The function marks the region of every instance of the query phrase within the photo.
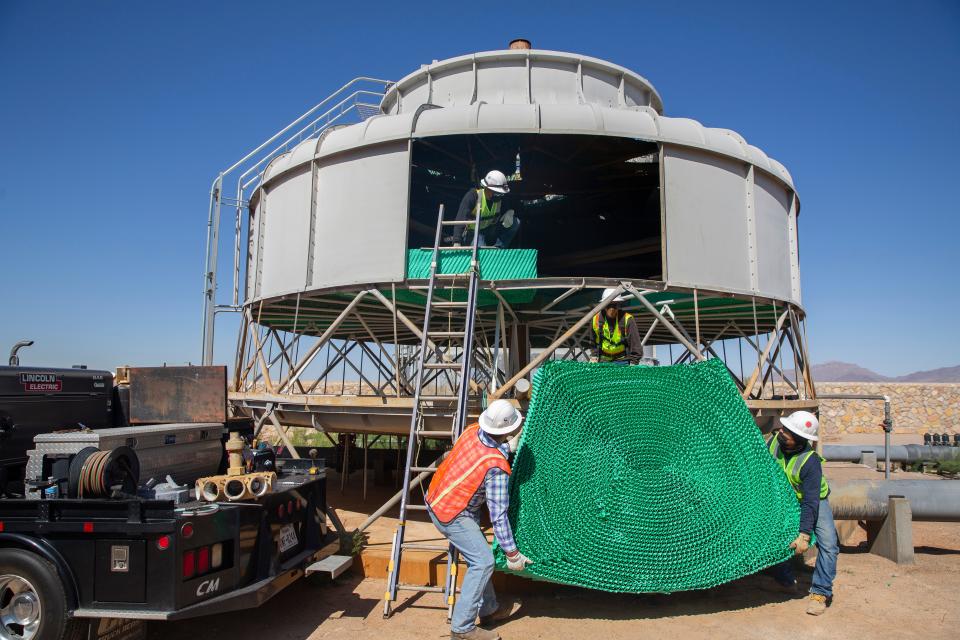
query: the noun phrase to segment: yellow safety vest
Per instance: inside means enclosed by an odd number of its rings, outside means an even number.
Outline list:
[[[593,319],[593,328],[597,342],[600,346],[600,359],[607,361],[616,359],[626,351],[626,328],[633,316],[628,313],[623,313],[623,327],[622,331],[619,320],[615,322],[612,332],[606,319],[601,319],[603,312],[595,315]]]
[[[494,223],[496,216],[500,213],[501,203],[499,200],[495,200],[491,203],[486,202],[485,189],[481,188],[477,190],[478,199],[472,213],[474,220],[479,209],[480,214],[480,230],[485,229]],[[472,223],[468,228],[473,231],[474,226]]]
[[[798,500],[802,499],[800,472],[804,465],[812,455],[818,455],[815,450],[811,449],[809,451],[793,456],[788,463],[786,458],[780,448],[779,441],[775,435],[771,437],[768,443],[769,450],[783,470],[796,494]],[[825,475],[821,476],[820,498],[823,499],[827,497],[829,493],[829,486]]]

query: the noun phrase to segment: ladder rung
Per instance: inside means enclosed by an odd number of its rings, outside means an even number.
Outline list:
[[[424,366],[425,369],[460,369],[462,365],[456,362],[452,362],[446,363],[425,363]]]
[[[413,473],[435,472],[437,470],[436,467],[429,467],[411,466],[409,470]]]
[[[418,431],[417,433],[419,437],[424,438],[448,438],[452,439],[452,431]]]
[[[461,339],[465,337],[464,331],[429,331],[428,336],[432,338],[461,338]]]
[[[408,585],[398,584],[397,589],[401,591],[431,592],[436,593],[445,593],[445,587],[435,586],[428,586]]]
[[[455,307],[459,308],[468,306],[466,301],[433,301],[431,306],[438,308],[451,308]]]
[[[434,290],[455,291],[462,291],[467,289],[467,283],[460,285],[454,284],[452,281],[450,285],[442,286],[439,285],[434,287]],[[430,285],[412,285],[407,288],[414,290],[430,290]]]
[[[428,508],[424,505],[420,504],[408,504],[406,507],[407,510],[422,511],[426,511],[427,509]]]
[[[422,401],[443,402],[454,402],[458,401],[458,397],[456,396],[425,395],[422,395],[418,398]]]
[[[468,277],[470,274],[470,272],[464,272],[460,273],[438,273],[433,276],[437,279],[442,279],[446,280],[462,278]]]
[[[429,551],[436,551],[447,552],[449,549],[449,545],[432,544],[422,543],[403,543],[401,548],[406,549]]]
[[[459,246],[438,246],[437,249],[443,251],[472,251],[472,245],[463,245]]]
[[[472,220],[442,220],[441,223],[444,226],[460,226],[473,224],[476,222]]]

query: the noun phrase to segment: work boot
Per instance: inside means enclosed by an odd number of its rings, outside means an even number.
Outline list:
[[[809,599],[808,605],[806,613],[810,615],[818,616],[824,613],[827,608],[827,597],[821,594],[811,593]]]
[[[500,640],[500,635],[496,632],[476,627],[470,631],[462,633],[451,632],[451,640]]]
[[[490,614],[479,617],[479,625],[486,627],[491,626],[508,619],[514,615],[520,609],[520,604],[513,601],[507,601],[500,604],[497,610]]]

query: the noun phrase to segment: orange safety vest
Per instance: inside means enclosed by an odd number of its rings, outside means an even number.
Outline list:
[[[451,522],[462,513],[483,482],[487,472],[493,468],[498,468],[510,475],[511,471],[510,463],[499,449],[488,446],[481,441],[479,435],[479,424],[473,423],[461,434],[447,458],[440,464],[429,486],[426,500],[437,519],[444,524]]]

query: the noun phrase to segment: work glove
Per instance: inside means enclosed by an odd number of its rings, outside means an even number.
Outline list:
[[[506,554],[507,566],[511,571],[521,571],[528,566],[532,564],[532,561],[519,551],[516,551],[512,554]]]
[[[789,546],[794,549],[795,555],[801,555],[807,551],[810,545],[811,536],[806,533],[800,533],[797,537]]]
[[[503,228],[508,228],[512,227],[514,223],[515,213],[513,209],[509,209],[502,217],[501,221]]]

